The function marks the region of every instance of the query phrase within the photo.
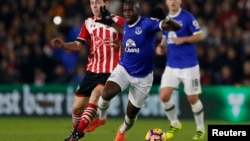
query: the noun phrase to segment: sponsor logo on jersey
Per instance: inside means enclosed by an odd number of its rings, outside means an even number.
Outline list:
[[[103,44],[109,46],[110,44],[110,38],[106,38],[102,39],[101,37],[96,36],[95,35],[94,40],[95,45],[97,48],[103,46]]]
[[[140,51],[140,49],[136,47],[136,44],[134,40],[130,39],[127,40],[125,46],[126,44],[125,48],[125,52],[130,53],[139,53]]]
[[[170,31],[169,33],[168,31],[167,43],[170,44],[174,44],[174,43],[173,39],[177,37],[176,33],[174,31]]]

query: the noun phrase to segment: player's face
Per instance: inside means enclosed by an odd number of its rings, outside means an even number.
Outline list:
[[[181,5],[181,1],[183,0],[166,0],[166,2],[165,0],[166,4],[168,7],[170,11],[178,11]]]
[[[100,8],[100,7],[105,5],[104,1],[102,0],[90,0],[90,5],[93,15],[97,17],[101,17]]]
[[[125,19],[128,24],[132,24],[136,22],[139,17],[139,13],[140,15],[139,11],[133,4],[129,3],[128,4],[124,4],[123,7],[123,15]]]

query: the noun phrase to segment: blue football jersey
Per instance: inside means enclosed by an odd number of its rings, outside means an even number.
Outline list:
[[[167,62],[166,60],[167,65],[173,68],[186,68],[194,66],[198,64],[198,60],[195,45],[194,43],[186,43],[179,45],[174,44],[173,39],[173,38],[186,36],[190,36],[198,33],[201,32],[200,26],[199,25],[197,21],[191,13],[183,9],[180,9],[178,13],[174,15],[169,15],[170,17],[174,19],[181,25],[181,29],[177,31],[163,31],[163,34],[166,36],[167,40],[167,50],[168,54],[167,55]]]
[[[161,22],[159,20],[153,19],[146,17],[140,17],[137,21],[137,22],[132,25],[125,24],[123,28],[124,29],[123,42],[122,41],[123,49],[123,55],[120,60],[119,64],[123,66],[131,76],[140,77],[144,77],[153,71],[154,65],[154,54],[155,40],[155,36],[158,31],[161,31],[161,25],[160,27]]]

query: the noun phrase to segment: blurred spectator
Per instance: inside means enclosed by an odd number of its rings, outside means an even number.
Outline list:
[[[246,44],[244,50],[244,54],[242,54],[242,58],[243,62],[245,60],[250,60],[250,44]]]
[[[216,81],[217,84],[228,85],[233,84],[234,82],[233,76],[232,75],[233,73],[230,67],[226,65],[225,65],[223,66],[222,66],[219,74]]]
[[[147,1],[141,1],[141,7],[140,5],[141,9],[142,15],[146,16],[149,15],[149,14],[151,10],[151,6],[149,2]]]
[[[209,85],[213,83],[213,78],[211,73],[207,71],[206,71],[202,68],[201,67],[200,72],[201,77],[200,78],[200,82],[204,85]]]
[[[122,6],[122,1],[118,0],[110,0],[109,3],[109,9],[110,13],[117,14],[118,15],[122,15],[122,11],[123,7],[122,9],[123,4]]]
[[[14,68],[10,67],[8,67],[8,61],[6,60],[2,60],[1,64],[0,65],[0,83],[15,84],[17,84],[19,79],[17,78],[19,78],[19,74],[18,73]]]
[[[71,81],[70,82],[75,84],[79,84],[83,79],[85,76],[85,68],[81,65],[83,64],[78,64],[77,66],[75,75],[73,75]]]
[[[1,0],[0,13],[0,83],[35,83],[36,79],[38,84],[49,83],[76,83],[79,77],[83,77],[85,72],[79,72],[79,67],[77,64],[86,64],[87,60],[88,50],[84,49],[79,52],[67,52],[63,50],[57,50],[50,46],[49,41],[56,35],[61,35],[65,40],[70,41],[74,40],[79,33],[80,27],[85,18],[91,15],[91,13],[88,0],[43,0],[39,1],[35,0]],[[197,51],[201,67],[201,83],[208,84],[228,84],[233,85],[239,83],[249,85],[249,78],[248,73],[249,65],[246,65],[250,57],[250,0],[197,0],[191,1],[187,0],[183,0],[182,4],[183,8],[188,9],[198,17],[198,21],[201,27],[205,39],[197,47]],[[150,10],[156,6],[160,6],[166,10],[165,1],[159,0],[140,0],[143,15],[148,15]],[[164,66],[166,60],[161,56],[155,56],[155,79],[154,83],[158,84],[160,80],[159,76],[162,72],[162,66]],[[122,16],[122,4],[124,0],[110,0],[110,11]],[[62,20],[62,24],[56,25],[53,22],[54,16],[61,16]],[[46,76],[44,80],[38,81],[35,77],[40,76]]]
[[[236,8],[238,7],[233,6],[233,0],[222,0],[220,6],[220,8],[218,20],[221,27],[226,27],[231,28],[229,27],[237,26],[238,23],[240,18],[240,14],[238,9]]]
[[[18,56],[19,60],[19,68],[18,66],[21,75],[20,82],[23,83],[33,83],[33,76],[34,68],[32,64],[33,64],[32,61],[33,61],[31,55],[31,51],[29,47],[25,46],[24,45],[21,49],[20,56]]]
[[[64,84],[68,82],[69,82],[69,78],[68,73],[66,73],[64,66],[61,64],[57,64],[55,67],[55,68],[51,77],[51,81],[49,82],[54,83],[64,83]]]
[[[44,72],[41,68],[37,67],[36,69],[35,67],[34,74],[34,84],[38,86],[41,86],[45,84],[46,82],[46,74]]]
[[[245,85],[250,86],[250,60],[247,60],[243,62],[243,72],[242,81],[242,85]]]

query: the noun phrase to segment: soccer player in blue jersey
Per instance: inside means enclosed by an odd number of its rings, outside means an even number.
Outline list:
[[[167,16],[162,12],[164,16],[164,20],[154,19],[140,16],[140,10],[139,3],[135,0],[126,0],[123,6],[123,14],[126,22],[123,28],[123,38],[122,43],[123,51],[123,55],[120,60],[119,63],[111,74],[106,83],[101,97],[100,98],[98,103],[98,107],[100,120],[103,120],[107,118],[107,110],[110,104],[110,100],[114,97],[119,93],[124,90],[129,86],[128,102],[127,109],[124,122],[119,128],[116,136],[115,141],[125,141],[125,136],[127,131],[133,126],[138,114],[140,110],[143,106],[147,98],[153,82],[153,77],[155,40],[155,36],[158,31],[165,30],[170,30],[174,31],[179,29],[180,25],[176,22]],[[109,16],[103,16],[104,18],[98,21],[104,23],[110,23]],[[103,14],[107,14],[107,10],[103,8]]]
[[[176,88],[178,88],[179,84],[183,83],[184,87],[184,91],[191,106],[192,112],[193,112],[196,125],[196,133],[193,139],[198,140],[203,139],[205,134],[204,119],[203,105],[201,101],[198,96],[201,92],[200,76],[199,67],[195,45],[195,43],[202,40],[202,33],[199,25],[197,21],[193,15],[189,12],[181,8],[181,0],[166,0],[166,4],[169,10],[168,16],[174,19],[181,24],[181,29],[177,31],[164,31],[163,34],[164,35],[161,43],[158,47],[165,51],[165,45],[167,48],[167,60],[165,69],[161,79],[160,94],[162,105],[168,118],[170,121],[170,129],[168,130],[166,135],[168,139],[173,138],[175,133],[181,129],[182,127],[181,123],[178,118],[176,112],[175,104],[171,99],[171,95]]]

